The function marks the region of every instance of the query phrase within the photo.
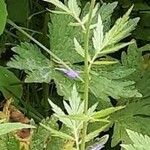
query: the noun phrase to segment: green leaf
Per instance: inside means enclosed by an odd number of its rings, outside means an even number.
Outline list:
[[[108,54],[113,53],[129,45],[133,43],[133,41],[129,42],[123,43],[121,43],[114,45],[109,46],[100,51],[99,54],[101,56]]]
[[[85,139],[86,143],[87,142],[93,139],[98,136],[101,132],[105,131],[110,125],[111,124],[107,124],[94,131],[88,134],[87,135]]]
[[[32,137],[32,141],[30,146],[32,150],[43,150],[44,146],[45,147],[47,148],[49,143],[50,143],[53,138],[50,132],[48,132],[48,130],[39,125],[38,127],[37,125],[37,127],[33,133]],[[53,115],[51,118],[47,118],[41,121],[41,123],[45,125],[46,126],[48,126],[56,130],[58,130],[58,128],[59,128],[57,123],[58,119],[56,119]]]
[[[55,70],[53,73],[53,78],[56,85],[57,91],[59,95],[64,96],[64,99],[68,99],[70,97],[72,88],[75,83],[77,86],[77,87],[80,86],[80,82],[75,80],[71,80],[69,77],[65,76],[64,75],[62,72]]]
[[[82,14],[84,17],[82,19],[82,23],[84,24],[87,23],[89,16],[89,11],[88,13],[90,4],[88,3],[87,3],[84,8]],[[99,8],[99,4],[97,3],[94,8],[92,12],[92,17],[90,18],[94,18],[96,15]],[[86,16],[84,16],[84,15],[85,15]]]
[[[50,133],[54,136],[59,137],[64,139],[73,140],[75,139],[71,136],[67,134],[56,130],[51,128],[51,127],[46,126],[42,124],[40,124],[40,125],[49,131],[50,131]]]
[[[0,142],[1,150],[12,150],[10,149],[20,150],[20,144],[19,140],[18,140],[12,135],[8,135],[10,134],[6,135],[2,135],[0,138]]]
[[[68,7],[73,15],[73,16],[78,18],[81,12],[81,10],[78,5],[77,2],[77,0],[68,0]]]
[[[6,5],[4,0],[0,0],[0,36],[3,32],[5,27],[7,16],[7,12]]]
[[[108,97],[110,96],[114,98],[115,99],[126,98],[137,97],[141,97],[142,95],[135,89],[134,82],[132,81],[123,81],[105,77],[101,75],[93,75],[90,87],[91,92],[97,97],[101,98],[103,100],[108,101]]]
[[[74,19],[70,16],[62,14],[60,15],[55,14],[51,14],[51,23],[49,24],[50,40],[51,48],[53,52],[54,53],[60,58],[64,61],[72,63],[83,61],[82,55],[81,57],[75,50],[74,47],[74,38],[75,38],[82,42],[82,33],[80,28],[71,26],[69,24],[71,21],[72,23]],[[60,23],[61,21],[61,25]]]
[[[136,82],[136,86],[138,90],[142,93],[143,97],[147,97],[149,96],[150,78],[149,67],[150,65],[149,60],[149,56],[147,55],[142,56],[142,52],[146,50],[147,52],[149,49],[149,45],[146,45],[142,47],[138,48],[136,43],[132,43],[128,48],[127,53],[123,52],[122,55],[121,60],[123,65],[128,68],[134,68],[135,72],[128,77],[130,79],[134,80]]]
[[[127,150],[146,150],[150,149],[150,137],[146,136],[148,135],[143,135],[141,134],[128,129],[127,128],[127,132],[129,136],[133,143],[134,144],[121,144],[121,147],[125,148]]]
[[[26,124],[18,123],[3,123],[1,124],[0,125],[0,135],[3,135],[14,131],[17,130],[24,128],[36,128],[34,126]]]
[[[51,3],[64,11],[70,13],[69,8],[68,10],[67,6],[64,5],[61,1],[57,0],[44,0],[44,1]]]
[[[127,53],[125,52],[122,53],[122,57],[121,58],[122,64],[126,67],[130,68],[134,68],[135,70],[134,74],[132,74],[132,78],[134,81],[138,81],[141,75],[142,71],[142,66],[143,62],[142,51],[138,48],[136,43],[132,43],[128,48]]]
[[[71,94],[69,98],[69,105],[68,103],[64,101],[64,106],[68,114],[67,116],[64,112],[63,112],[61,108],[60,108],[51,101],[49,99],[49,102],[54,112],[55,112],[54,115],[59,118],[60,121],[64,123],[67,127],[71,128],[75,129],[73,128],[78,128],[79,124],[80,124],[84,121],[82,120],[78,121],[78,120],[73,118],[71,121],[71,117],[78,115],[82,115],[84,110],[84,102],[82,101],[81,100],[79,96],[75,85],[73,85],[73,90],[72,88]],[[69,116],[70,115],[72,116]]]
[[[101,17],[102,16],[98,15],[98,21],[96,25],[96,29],[94,29],[93,44],[96,51],[99,51],[102,45],[103,40],[104,36],[103,30],[103,26],[102,22]]]
[[[112,146],[113,146],[117,145],[120,141],[125,142],[131,142],[128,137],[126,130],[127,129],[133,130],[140,133],[145,134],[149,133],[150,127],[149,129],[150,118],[149,120],[150,112],[149,113],[150,106],[149,99],[142,99],[137,102],[129,103],[126,107],[126,108],[116,112],[111,115],[111,121],[115,123],[114,127],[114,131],[112,139]]]
[[[24,42],[26,43],[20,43],[22,44],[12,48],[12,50],[16,53],[14,56],[11,60],[11,61],[7,63],[8,66],[14,68],[18,69],[23,70],[27,73],[27,77],[25,81],[28,82],[37,82],[41,83],[44,82],[49,83],[51,80],[52,68],[50,62],[50,60],[48,59],[41,53],[39,48],[35,45],[28,43]]]
[[[83,113],[84,109],[84,103],[81,99],[77,91],[75,84],[74,83],[73,87],[70,98],[69,97],[69,102],[71,110],[70,108],[71,111],[68,111],[69,114],[72,115],[70,114],[75,114],[79,113],[79,114]]]
[[[75,49],[79,55],[80,54],[84,59],[85,53],[84,55],[84,50],[75,37],[74,40]]]
[[[7,100],[8,98],[12,97],[16,100],[18,101],[17,97],[18,98],[21,98],[23,89],[22,88],[21,81],[11,72],[4,67],[0,66],[0,91],[1,91]]]
[[[129,36],[131,31],[134,30],[134,29],[137,24],[139,20],[139,18],[131,19],[129,21],[129,15],[131,12],[133,7],[131,7],[123,17],[118,19],[115,24],[106,34],[104,38],[103,44],[102,48],[103,48],[110,45],[118,43],[118,42],[128,36]]]
[[[62,122],[67,126],[71,128],[72,126],[72,121],[71,123],[70,119],[62,117],[63,116],[65,116],[65,114],[62,110],[61,108],[56,105],[51,101],[49,99],[49,104],[51,105],[52,109],[55,113],[54,116],[58,117],[61,122]]]
[[[105,60],[107,61],[94,61],[93,65],[109,65],[118,63],[118,61],[109,61]]]
[[[117,107],[112,107],[99,111],[93,113],[91,117],[95,119],[102,118],[106,117],[115,112],[126,107],[123,106],[119,106]]]
[[[101,16],[104,28],[104,33],[108,31],[110,29],[111,23],[111,17],[114,11],[114,10],[117,6],[118,2],[114,2],[112,3],[103,3],[98,12],[100,15]]]

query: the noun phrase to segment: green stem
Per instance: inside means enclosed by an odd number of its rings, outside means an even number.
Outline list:
[[[90,71],[88,67],[88,60],[89,52],[88,54],[89,49],[89,45],[90,33],[90,27],[92,20],[92,13],[95,3],[96,0],[91,0],[91,3],[89,11],[89,15],[88,22],[86,28],[84,43],[85,54],[84,65],[85,63],[84,69],[85,81],[84,79],[85,84],[84,91],[84,113],[87,114],[88,108],[88,104],[89,94],[88,96],[89,90],[89,73]],[[85,146],[86,142],[85,140],[87,132],[87,129],[88,123],[86,120],[83,124],[83,133],[81,146],[81,150],[85,150]]]
[[[76,149],[79,150],[80,150],[79,147],[79,140],[77,130],[75,128],[74,132],[76,145]]]

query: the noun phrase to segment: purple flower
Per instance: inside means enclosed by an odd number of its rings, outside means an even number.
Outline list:
[[[80,77],[79,76],[79,72],[74,70],[70,70],[62,68],[57,68],[55,69],[59,70],[63,72],[69,77],[73,79]]]

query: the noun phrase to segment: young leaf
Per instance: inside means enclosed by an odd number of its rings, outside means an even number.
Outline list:
[[[71,93],[71,97],[69,99],[70,106],[72,110],[73,111],[69,113],[72,114],[78,114],[79,112],[79,114],[83,113],[84,109],[84,102],[80,100],[82,99],[80,98],[75,85],[73,85],[73,88]]]
[[[61,1],[57,0],[43,0],[50,3],[51,3],[64,11],[68,13],[70,13],[69,8],[68,10],[67,6],[64,5]]]
[[[108,54],[113,53],[129,45],[134,43],[134,41],[130,41],[132,42],[121,43],[114,45],[109,46],[105,48],[101,51],[99,53],[100,57],[101,56]]]
[[[114,2],[110,3],[103,3],[98,12],[100,15],[101,16],[104,28],[104,32],[105,34],[108,30],[109,31],[111,24],[111,17],[114,11],[114,10],[117,6],[118,2]]]
[[[72,121],[71,123],[70,119],[61,117],[61,116],[65,116],[65,113],[60,109],[62,108],[60,108],[51,101],[49,99],[49,104],[51,105],[52,109],[55,113],[54,116],[58,117],[60,121],[61,121],[67,126],[71,128],[72,126]]]
[[[109,30],[109,32],[107,32],[104,38],[103,44],[102,48],[103,48],[109,45],[115,44],[124,38],[128,36],[129,36],[130,32],[134,29],[137,24],[139,20],[139,18],[134,19],[130,19],[129,21],[129,15],[131,12],[133,7],[131,7],[126,13],[123,17],[118,19],[115,24],[112,28],[112,29]]]
[[[116,107],[112,107],[96,112],[94,112],[91,117],[95,119],[102,118],[106,117],[115,112],[121,109],[125,108],[125,106],[120,106]]]
[[[104,36],[103,33],[104,35],[103,30],[103,26],[102,22],[101,17],[102,16],[98,15],[98,21],[96,25],[96,29],[94,29],[93,44],[96,51],[100,51],[101,49],[102,44]]]
[[[49,100],[50,105],[51,105],[53,110],[55,113],[54,115],[59,118],[60,121],[62,122],[68,127],[74,130],[78,130],[79,125],[82,125],[83,121],[82,120],[78,121],[78,115],[83,115],[84,107],[84,101],[81,101],[80,97],[79,96],[75,85],[73,85],[73,88],[71,92],[71,96],[69,98],[69,103],[68,105],[65,101],[64,104],[65,108],[67,111],[68,115],[67,115],[56,105],[51,101]],[[72,117],[72,121],[71,119]]]
[[[92,12],[92,18],[94,18],[95,17],[97,12],[99,8],[99,4],[97,3],[94,8]],[[87,23],[89,17],[89,13],[87,14],[83,17],[82,22],[83,24]]]
[[[81,12],[81,10],[78,5],[77,2],[77,0],[68,0],[68,7],[75,18],[78,18]]]
[[[79,55],[80,54],[84,59],[85,53],[84,55],[84,50],[75,37],[74,40],[75,49]]]

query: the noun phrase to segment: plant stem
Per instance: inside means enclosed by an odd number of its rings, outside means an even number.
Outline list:
[[[89,11],[89,15],[88,22],[86,28],[85,36],[84,41],[85,56],[84,63],[85,64],[84,69],[84,73],[85,77],[84,82],[85,82],[84,93],[84,113],[87,114],[88,108],[88,104],[89,94],[88,96],[89,90],[89,72],[90,70],[88,68],[88,60],[89,52],[88,54],[89,49],[89,45],[90,33],[90,27],[92,20],[92,14],[95,3],[96,0],[91,0],[91,3]],[[81,146],[81,150],[85,150],[85,146],[86,142],[85,140],[87,132],[87,129],[88,123],[86,120],[83,124],[83,133]]]
[[[79,150],[80,150],[79,147],[79,140],[77,130],[75,128],[74,132],[76,145],[76,149]]]

